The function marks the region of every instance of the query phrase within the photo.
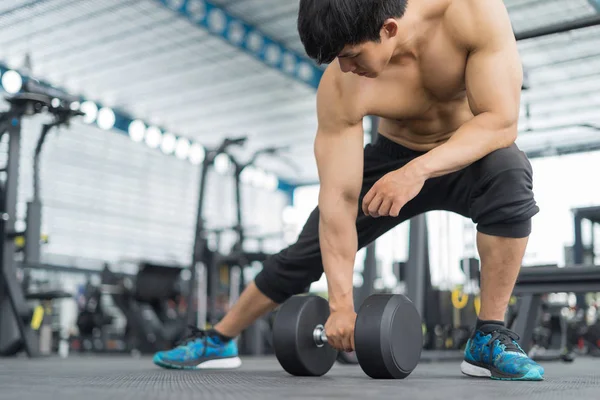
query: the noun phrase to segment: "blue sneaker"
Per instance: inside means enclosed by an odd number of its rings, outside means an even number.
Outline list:
[[[496,325],[483,325],[468,341],[465,351],[465,358],[461,365],[461,372],[466,375],[474,377],[488,377],[492,379],[501,380],[537,381],[543,380],[544,370],[541,366],[529,358],[517,342],[519,338],[517,334],[504,327]]]
[[[170,369],[231,369],[241,367],[241,360],[238,356],[238,349],[234,340],[223,343],[220,339],[194,327],[191,327],[191,334],[184,339],[172,350],[159,352],[154,355],[153,362],[160,367]]]

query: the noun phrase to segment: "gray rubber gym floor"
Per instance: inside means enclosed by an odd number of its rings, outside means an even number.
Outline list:
[[[232,371],[169,371],[157,368],[146,358],[114,357],[110,356],[92,357],[74,356],[63,360],[58,358],[28,360],[24,358],[12,359],[0,359],[0,400],[49,399],[115,400],[136,399],[324,399],[336,398],[373,400],[394,398],[412,400],[439,399],[515,399],[578,399],[600,399],[600,359],[577,358],[573,364],[546,363],[546,380],[542,382],[501,382],[468,378],[460,374],[458,362],[422,363],[406,380],[390,381],[375,381],[364,375],[358,366],[335,366],[326,376],[319,378],[303,378],[291,377],[283,372],[274,358],[245,358],[243,368]]]

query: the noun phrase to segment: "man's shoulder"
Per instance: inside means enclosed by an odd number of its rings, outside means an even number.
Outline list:
[[[475,18],[485,16],[492,16],[501,8],[507,10],[503,0],[450,0],[447,6],[445,16],[453,19],[460,18],[462,22],[471,21],[471,25],[477,25],[475,20],[472,19]]]
[[[350,119],[362,118],[361,111],[364,107],[364,96],[360,94],[364,91],[364,86],[359,78],[351,74],[343,73],[340,68],[338,62],[334,62],[328,65],[324,72],[319,85],[317,96],[321,103],[331,106],[332,102],[336,103],[340,110],[344,114]]]
[[[358,79],[352,74],[342,72],[338,62],[334,61],[326,67],[319,86],[319,90],[334,91],[339,94],[349,96],[353,94],[358,88]]]
[[[459,43],[468,48],[473,48],[489,39],[488,35],[499,32],[495,28],[498,24],[504,22],[507,15],[507,10],[503,0],[451,0],[444,14],[444,24],[449,32]],[[504,32],[511,34],[510,32],[505,29]]]

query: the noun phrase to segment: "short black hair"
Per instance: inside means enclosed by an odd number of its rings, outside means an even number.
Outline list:
[[[332,62],[339,54],[346,45],[356,45],[370,41],[380,41],[380,31],[386,19],[391,18],[399,18],[404,15],[408,0],[300,0],[298,19],[298,30],[300,38],[309,57],[315,60],[320,64]]]

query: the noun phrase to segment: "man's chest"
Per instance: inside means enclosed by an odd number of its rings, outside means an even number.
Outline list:
[[[465,74],[467,51],[456,48],[450,40],[443,38],[436,38],[427,44],[417,58],[407,58],[395,65],[390,66],[389,70],[370,83],[368,100],[370,113],[386,118],[399,120],[429,118],[429,114],[448,104],[452,104],[464,99],[466,95]]]

